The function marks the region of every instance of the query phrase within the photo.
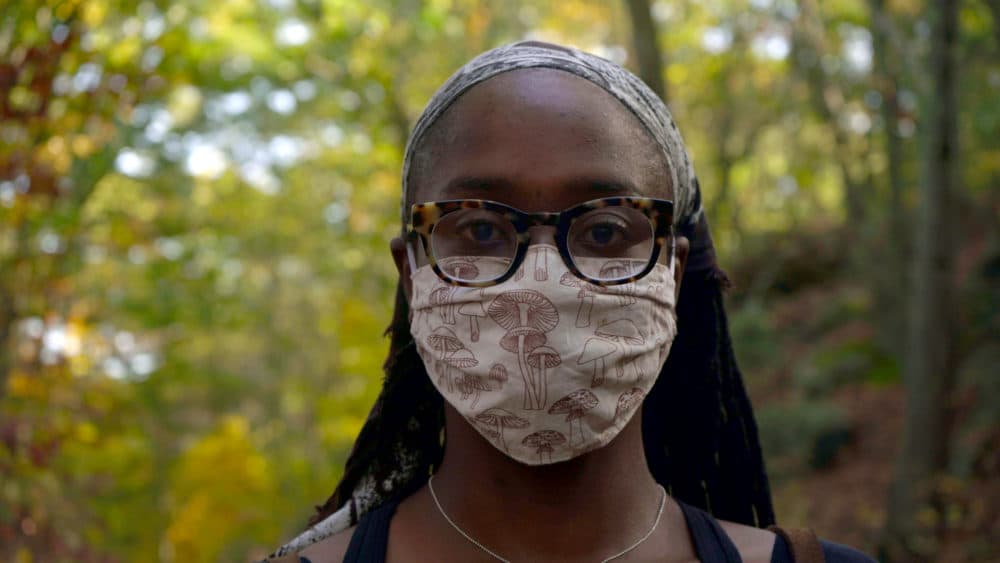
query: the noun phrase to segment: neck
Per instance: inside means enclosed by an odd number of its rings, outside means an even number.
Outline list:
[[[455,523],[467,533],[500,554],[512,559],[557,559],[592,558],[596,553],[610,555],[630,545],[648,530],[656,518],[662,493],[647,469],[641,436],[641,412],[636,414],[620,435],[607,446],[565,462],[541,466],[528,466],[513,460],[494,448],[449,406],[446,410],[447,443],[443,460],[434,480],[434,487],[444,509]],[[681,517],[671,502],[663,516],[664,520]]]

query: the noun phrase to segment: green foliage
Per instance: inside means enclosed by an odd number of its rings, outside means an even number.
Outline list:
[[[778,481],[801,474],[809,468],[823,468],[831,463],[839,448],[851,440],[852,427],[845,413],[840,407],[825,401],[797,401],[791,403],[769,406],[757,410],[757,418],[762,440],[762,446],[768,453],[768,472]]]
[[[895,360],[884,352],[870,339],[850,341],[840,345],[821,349],[804,360],[795,374],[796,385],[808,397],[820,397],[828,395],[837,388],[854,384],[869,383],[883,385],[899,382],[899,367]]]
[[[748,373],[753,373],[760,369],[767,367],[780,352],[777,339],[767,309],[759,300],[752,300],[735,309],[730,313],[730,333],[739,365]]]

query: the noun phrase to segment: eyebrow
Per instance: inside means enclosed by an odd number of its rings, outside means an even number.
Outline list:
[[[473,192],[499,191],[513,189],[515,183],[504,177],[482,177],[462,176],[448,182],[443,189],[443,193],[450,197],[464,195]],[[611,195],[626,195],[630,194],[643,195],[631,182],[615,179],[588,177],[581,177],[572,179],[562,184],[561,188]]]

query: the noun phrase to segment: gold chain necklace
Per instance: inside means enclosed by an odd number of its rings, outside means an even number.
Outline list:
[[[511,563],[510,560],[503,557],[494,552],[482,544],[467,533],[452,520],[443,508],[437,496],[433,487],[433,481],[434,475],[431,475],[428,481],[428,487],[433,500],[439,512],[449,524],[467,540],[474,545],[497,560],[506,563]],[[634,550],[651,536],[657,527],[661,518],[665,505],[667,495],[662,486],[657,485],[661,492],[661,498],[659,507],[654,521],[651,527],[643,536],[630,546],[623,550],[613,555],[602,560],[601,563],[605,563],[617,559]]]

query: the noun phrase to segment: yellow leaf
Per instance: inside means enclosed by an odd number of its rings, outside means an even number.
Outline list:
[[[82,21],[89,27],[96,27],[102,23],[106,16],[108,4],[104,2],[90,1],[83,6],[81,14]]]
[[[79,441],[85,444],[92,444],[96,442],[99,434],[96,426],[89,422],[81,422],[76,427],[76,436]]]

